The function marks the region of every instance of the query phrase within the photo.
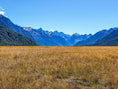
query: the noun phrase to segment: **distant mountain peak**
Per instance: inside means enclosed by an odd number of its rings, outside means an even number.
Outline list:
[[[76,33],[74,33],[73,36],[80,36],[80,34]]]

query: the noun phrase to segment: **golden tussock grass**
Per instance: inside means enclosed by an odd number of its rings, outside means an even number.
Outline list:
[[[0,47],[0,89],[118,89],[118,47],[11,47],[7,46],[9,47]]]

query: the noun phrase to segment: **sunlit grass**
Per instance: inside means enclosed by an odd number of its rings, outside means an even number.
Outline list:
[[[118,87],[118,47],[0,47],[0,89],[117,89]]]

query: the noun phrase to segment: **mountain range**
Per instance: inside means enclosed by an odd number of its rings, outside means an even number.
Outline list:
[[[0,25],[8,28],[12,30],[17,33],[18,33],[26,37],[31,39],[33,41],[39,46],[39,45],[42,46],[73,46],[76,42],[87,39],[91,36],[92,36],[91,34],[87,35],[88,34],[82,35],[76,34],[78,33],[71,35],[73,36],[66,34],[62,33],[64,32],[53,31],[55,32],[50,31],[46,31],[41,28],[37,29],[34,29],[30,27],[22,27],[15,24],[8,18],[2,15],[0,15]]]
[[[8,18],[2,15],[0,15],[0,41],[1,42],[5,44],[8,45],[19,45],[17,44],[22,45],[30,45],[47,46],[87,46],[92,45],[99,46],[114,45],[112,46],[117,45],[118,45],[118,28],[112,28],[108,30],[102,30],[92,35],[93,34],[85,34],[81,35],[77,33],[71,35],[63,33],[64,32],[52,31],[46,31],[41,28],[37,29],[36,29],[29,27],[22,27],[15,24]],[[11,35],[9,37],[9,34],[4,35],[1,33],[3,33],[5,32],[9,33],[13,35],[17,38],[18,38],[17,41]],[[1,39],[2,38],[7,38],[7,40],[5,39]],[[5,40],[7,42],[5,43],[4,42]],[[8,44],[6,43],[10,43],[11,44]],[[11,40],[8,40],[9,39]],[[22,44],[23,43],[25,44]]]
[[[72,36],[67,34],[62,33],[64,32],[53,31],[55,32],[49,31],[44,31],[41,27],[40,29],[36,29],[28,30],[32,36],[33,38],[34,36],[34,40],[37,45],[46,46],[73,46],[76,42],[87,39],[92,35],[88,34],[90,35],[84,34],[86,35],[73,34]]]

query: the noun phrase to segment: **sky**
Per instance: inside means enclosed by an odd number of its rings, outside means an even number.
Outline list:
[[[41,28],[42,28],[45,30],[53,31],[56,30],[61,31],[67,34],[79,33],[80,34],[87,34],[91,33],[93,34],[100,30],[107,29],[115,27],[118,27],[118,0],[0,0],[0,14],[3,14],[12,20],[14,23],[24,27],[31,27],[36,29]]]

